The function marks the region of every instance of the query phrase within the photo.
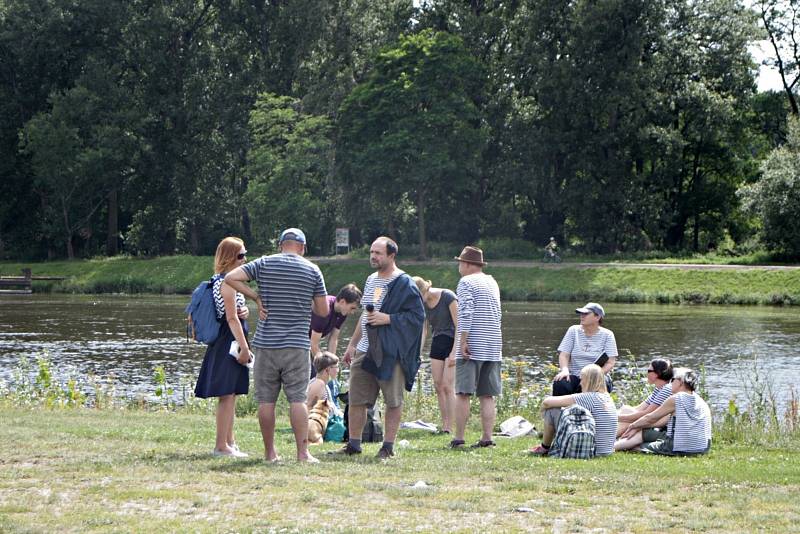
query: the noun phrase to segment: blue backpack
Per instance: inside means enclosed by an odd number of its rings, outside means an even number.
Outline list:
[[[191,299],[184,311],[188,314],[187,319],[187,337],[208,344],[212,344],[218,337],[220,328],[220,324],[216,314],[216,307],[213,295],[213,285],[216,280],[224,277],[224,275],[216,275],[208,281],[201,282],[192,293]]]

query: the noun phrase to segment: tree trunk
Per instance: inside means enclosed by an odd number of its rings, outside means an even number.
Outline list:
[[[70,229],[69,218],[67,209],[65,204],[62,200],[62,212],[65,234],[65,241],[68,259],[73,261],[74,257],[74,250],[72,242],[72,233]]]
[[[108,196],[108,210],[107,231],[106,252],[107,256],[113,256],[117,255],[119,251],[118,244],[118,237],[119,233],[118,222],[118,191],[116,188],[111,190]]]
[[[428,256],[425,217],[425,210],[424,193],[420,191],[417,196],[418,226],[419,248],[419,259],[426,259]]]

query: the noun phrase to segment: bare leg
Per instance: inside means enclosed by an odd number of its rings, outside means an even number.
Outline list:
[[[397,435],[402,416],[402,404],[401,406],[392,408],[386,408],[385,421],[385,430],[384,441],[394,443]]]
[[[559,419],[555,415],[560,415],[561,408],[550,408],[543,413],[543,421],[544,425],[543,432],[542,444],[548,447],[552,444],[555,435],[556,427],[554,421]]]
[[[290,404],[290,422],[295,437],[297,453],[297,459],[302,461],[315,460],[308,452],[308,410],[305,402],[294,402]]]
[[[365,425],[367,417],[367,405],[350,405],[348,415],[348,424],[349,434],[351,438],[359,439],[360,440],[363,434],[364,425]]]
[[[445,399],[445,407],[443,413],[443,429],[445,430],[452,431],[452,426],[455,415],[455,399],[454,390],[455,370],[455,366],[448,366],[446,361],[445,364],[441,389],[442,395]]]
[[[275,403],[260,403],[258,410],[258,418],[265,449],[265,458],[270,461],[275,461],[279,459],[274,444],[275,418]]]
[[[464,440],[465,430],[470,413],[470,395],[464,394],[458,394],[456,397],[456,432],[454,438],[456,440]]]
[[[482,431],[481,441],[491,441],[496,415],[496,405],[494,397],[488,396],[480,397],[480,412]]]
[[[628,438],[620,439],[617,440],[614,445],[614,450],[616,451],[633,449],[633,448],[637,447],[643,443],[643,435],[642,431],[638,431],[636,434]]]
[[[448,411],[448,404],[445,389],[444,380],[445,362],[440,360],[432,359],[430,360],[431,366],[431,372],[436,393],[442,421],[442,430],[450,430],[450,414]]]
[[[215,449],[221,452],[228,453],[233,451],[228,444],[230,443],[228,440],[229,435],[232,431],[235,401],[235,396],[231,394],[219,397],[216,415],[216,430]]]

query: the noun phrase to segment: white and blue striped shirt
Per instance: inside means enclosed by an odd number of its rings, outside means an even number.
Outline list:
[[[649,395],[645,401],[645,404],[650,405],[661,406],[672,394],[672,388],[671,383],[667,383],[660,388],[655,388],[653,392]]]
[[[457,287],[458,311],[458,320],[456,342],[457,347],[456,358],[463,359],[460,343],[462,333],[467,333],[467,342],[471,355],[471,359],[478,361],[500,361],[502,357],[501,308],[500,291],[495,279],[491,276],[481,272],[461,277]]]
[[[269,256],[263,256],[242,266],[249,279],[257,282],[260,297],[268,313],[266,321],[259,320],[253,343],[254,347],[271,349],[286,348],[310,349],[309,331],[313,298],[327,295],[323,276],[318,267],[301,256],[290,253],[280,253]]]
[[[379,276],[377,272],[370,275],[366,280],[363,293],[361,300],[361,306],[365,309],[368,304],[374,305],[374,311],[380,311],[382,303],[387,293],[385,288],[405,271],[396,269],[389,278],[383,278]],[[367,352],[369,345],[366,327],[367,313],[362,313],[360,320],[361,337],[357,345],[356,350],[362,352]]]
[[[214,281],[212,288],[212,294],[215,302],[216,314],[218,320],[225,316],[224,300],[221,294],[221,286],[224,279],[221,277]],[[245,297],[242,293],[236,292],[235,295],[235,302],[237,309],[245,307],[246,304]]]
[[[616,409],[612,399],[608,393],[596,392],[584,392],[573,395],[575,403],[585,408],[591,412],[595,420],[595,456],[603,456],[612,454],[618,426],[618,418]]]
[[[675,408],[674,415],[669,421],[667,435],[673,437],[673,452],[690,453],[699,453],[704,452],[708,449],[711,439],[711,412],[706,402],[696,393],[679,392],[674,395]]]
[[[570,353],[569,369],[570,375],[579,376],[584,366],[594,363],[605,352],[609,358],[617,358],[618,352],[615,337],[611,330],[601,327],[593,336],[587,336],[583,329],[580,325],[574,325],[569,327],[557,350],[561,352]]]

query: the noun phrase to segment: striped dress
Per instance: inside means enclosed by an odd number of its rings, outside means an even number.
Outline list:
[[[585,408],[590,411],[595,420],[595,456],[604,456],[612,454],[618,426],[618,421],[617,412],[613,401],[608,393],[596,392],[584,392],[573,395],[576,404]]]
[[[458,311],[458,320],[456,342],[457,347],[456,358],[463,359],[460,345],[461,333],[467,333],[467,340],[472,360],[481,361],[501,361],[502,356],[501,309],[500,293],[498,285],[492,276],[482,273],[475,273],[461,278],[457,287]]]
[[[709,406],[700,396],[695,393],[680,392],[674,395],[675,407],[674,415],[669,421],[667,433],[673,440],[673,453],[702,453],[707,451],[710,446],[711,438],[711,414]]]

